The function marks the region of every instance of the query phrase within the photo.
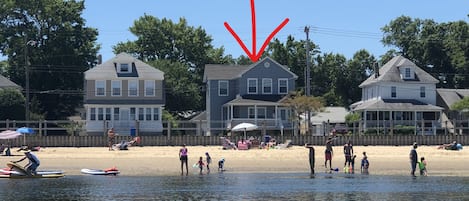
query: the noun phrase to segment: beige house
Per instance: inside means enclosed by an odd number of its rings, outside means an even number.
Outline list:
[[[136,133],[146,135],[154,135],[162,132],[162,112],[165,103],[164,90],[164,73],[161,71],[125,53],[121,53],[108,61],[93,68],[85,72],[85,89],[84,106],[86,114],[86,130],[89,135],[104,135],[107,129],[113,127],[118,134],[123,135],[132,135]]]

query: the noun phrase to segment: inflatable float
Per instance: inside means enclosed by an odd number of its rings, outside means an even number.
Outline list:
[[[85,174],[96,175],[116,175],[120,173],[120,172],[117,168],[113,167],[114,168],[108,168],[103,170],[97,169],[81,169],[81,173]]]

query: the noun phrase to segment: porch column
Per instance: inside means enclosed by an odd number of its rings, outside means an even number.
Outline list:
[[[417,111],[414,111],[414,125],[415,135],[417,135],[417,117],[416,119],[417,115]],[[423,112],[422,114],[422,122],[423,120]],[[422,130],[423,132],[423,127]]]
[[[255,113],[254,112],[255,116],[255,119],[254,117],[255,123],[255,125],[259,125],[257,123],[257,116],[258,118],[257,109],[257,105],[254,105]]]
[[[278,111],[278,107],[276,104],[275,109],[275,125],[277,128],[279,119]]]
[[[364,110],[364,123],[363,128],[366,129],[367,127],[367,110]]]

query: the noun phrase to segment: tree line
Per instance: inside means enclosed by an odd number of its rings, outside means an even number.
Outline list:
[[[30,74],[30,87],[32,119],[64,119],[76,113],[76,109],[83,105],[83,72],[97,65],[97,53],[100,47],[96,40],[100,32],[95,28],[86,26],[85,20],[81,16],[84,9],[84,1],[42,0],[30,2],[26,1],[0,0],[0,52],[7,60],[0,62],[0,73],[24,88],[25,84],[25,66],[29,66]],[[262,57],[269,56],[281,64],[286,65],[298,76],[296,83],[299,92],[305,93],[305,78],[306,54],[311,60],[311,94],[321,99],[326,106],[347,106],[361,99],[361,90],[358,86],[379,67],[397,55],[401,54],[441,81],[436,87],[455,88],[469,88],[469,24],[464,21],[438,23],[430,19],[422,19],[400,16],[382,27],[383,37],[381,41],[390,50],[379,58],[364,49],[358,50],[350,59],[339,53],[321,52],[320,46],[313,41],[309,41],[310,51],[306,53],[305,40],[289,36],[285,42],[274,38]],[[225,53],[224,47],[214,47],[212,43],[213,39],[201,26],[191,26],[183,16],[176,22],[168,19],[145,14],[133,22],[129,30],[137,38],[132,41],[122,41],[113,46],[113,53],[126,52],[147,63],[165,72],[166,111],[174,115],[187,111],[200,111],[205,109],[205,90],[202,81],[205,64],[249,65],[251,61],[245,56],[235,57]],[[24,93],[18,93],[11,90],[1,90],[0,95],[0,109],[0,119],[20,119],[24,117]]]

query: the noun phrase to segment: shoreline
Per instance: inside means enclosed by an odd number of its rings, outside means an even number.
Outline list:
[[[85,147],[79,148],[57,147],[46,147],[34,153],[39,157],[41,164],[38,170],[63,170],[66,175],[84,175],[79,171],[83,168],[96,169],[106,169],[114,166],[120,170],[122,176],[179,176],[181,172],[178,155],[180,146],[152,146],[140,147],[136,146],[124,151],[108,151],[107,147]],[[205,152],[209,152],[212,158],[211,172],[216,174],[218,166],[217,161],[224,157],[226,173],[310,173],[308,158],[309,150],[302,146],[295,146],[285,149],[278,149],[222,150],[222,146],[187,146],[189,158],[189,175],[197,174],[198,170],[191,165],[196,163],[201,155],[205,159]],[[370,164],[369,175],[398,175],[405,176],[410,175],[409,153],[412,146],[353,146],[354,154],[357,155],[355,162],[355,174],[360,174],[360,165],[363,151],[366,151]],[[469,163],[468,150],[452,151],[439,149],[435,146],[422,146],[417,149],[419,157],[426,157],[428,176],[460,176],[469,177],[469,168],[465,165]],[[324,173],[324,154],[325,146],[315,146],[315,173]],[[332,161],[333,168],[338,168],[341,173],[345,160],[343,152],[343,146],[333,146],[334,153]],[[11,150],[14,156],[1,156],[0,161],[5,168],[8,161],[17,160],[23,156],[23,152],[17,152],[15,148]],[[20,164],[25,165],[25,161]]]

